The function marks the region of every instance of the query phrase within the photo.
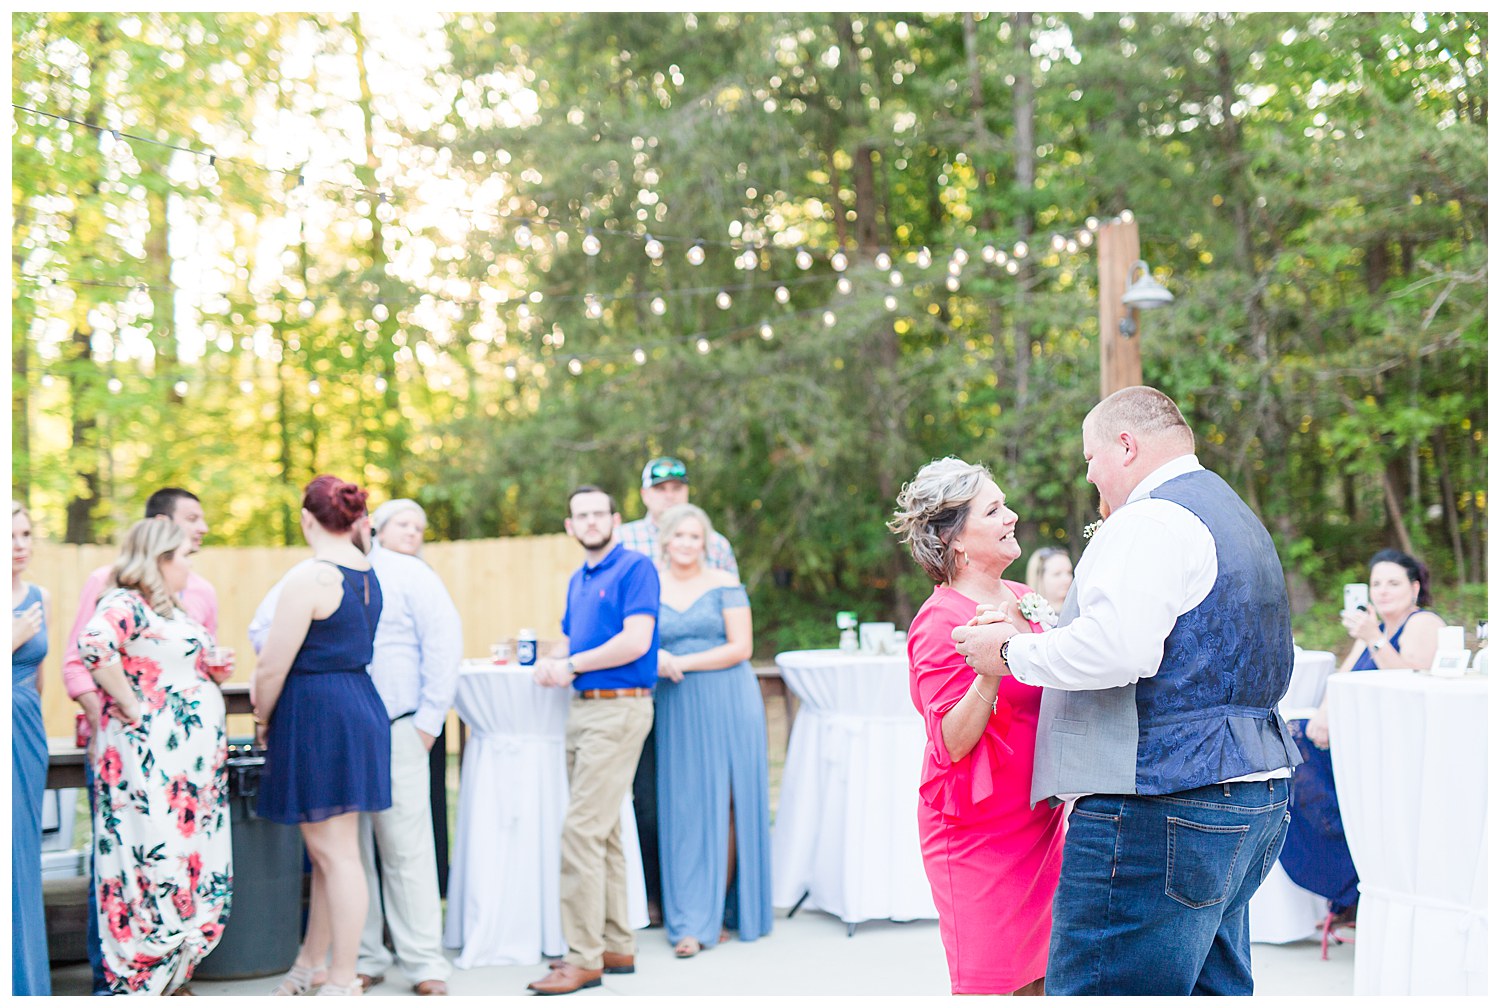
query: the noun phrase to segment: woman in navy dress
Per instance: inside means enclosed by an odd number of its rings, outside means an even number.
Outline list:
[[[327,474],[307,484],[300,523],[314,556],[288,573],[251,683],[258,739],[268,749],[258,812],[272,821],[299,824],[312,865],[311,897],[304,940],[291,970],[273,993],[298,996],[321,986],[322,994],[360,994],[355,965],[368,899],[358,843],[359,813],[380,811],[390,807],[390,732],[387,712],[367,672],[382,604],[380,585],[365,554],[370,539],[365,490]]]
[[[677,957],[686,958],[725,939],[732,928],[746,942],[770,933],[772,917],[769,863],[769,814],[766,724],[761,692],[748,660],[752,650],[751,614],[747,595],[735,576],[703,565],[705,546],[714,532],[705,513],[691,503],[673,507],[662,516],[659,529],[661,580],[659,682],[656,692],[658,811],[664,925]]]
[[[1329,750],[1328,705],[1326,693],[1319,708],[1303,725],[1292,723],[1305,762],[1294,771],[1291,816],[1280,862],[1293,882],[1330,900],[1330,914],[1324,925],[1325,943],[1330,929],[1354,922],[1358,897],[1358,877],[1349,852],[1340,817]],[[1343,624],[1354,642],[1339,672],[1429,668],[1436,652],[1438,632],[1445,624],[1440,616],[1426,608],[1432,602],[1425,565],[1403,552],[1386,548],[1372,557],[1369,586],[1371,610],[1342,613]]]
[[[32,555],[32,526],[26,507],[13,500],[12,575],[13,579],[12,846],[13,995],[51,995],[50,972],[43,907],[41,871],[41,807],[48,762],[48,754],[39,695],[39,666],[48,653],[47,626],[48,595],[40,588],[21,579]]]

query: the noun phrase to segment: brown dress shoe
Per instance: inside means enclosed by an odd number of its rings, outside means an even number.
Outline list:
[[[418,983],[413,988],[416,995],[423,996],[447,996],[449,993],[447,985],[444,981],[437,979],[428,979]]]
[[[602,972],[606,974],[631,974],[635,973],[634,955],[630,954],[605,951],[602,957]],[[564,960],[557,959],[547,962],[548,968],[554,970],[563,965]]]
[[[581,989],[601,986],[602,969],[588,970],[569,963],[563,962],[544,978],[528,985],[528,989],[542,995],[554,995],[569,994]]]
[[[385,981],[384,975],[370,975],[361,973],[356,975],[356,979],[361,989],[366,991],[375,986]]]

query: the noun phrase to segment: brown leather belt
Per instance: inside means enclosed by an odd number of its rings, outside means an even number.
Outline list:
[[[603,699],[651,697],[652,693],[651,688],[639,688],[603,689],[582,690],[577,693],[578,698],[586,700]]]

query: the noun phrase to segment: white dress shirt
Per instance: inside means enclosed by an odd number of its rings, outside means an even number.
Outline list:
[[[380,582],[383,600],[369,673],[391,719],[413,714],[414,726],[429,735],[437,735],[442,729],[455,695],[463,644],[461,622],[457,610],[438,575],[422,559],[382,548],[377,543],[368,556]],[[263,648],[281,589],[292,572],[288,572],[267,594],[258,607],[249,629],[249,637],[257,652]]]
[[[1217,579],[1216,546],[1210,531],[1194,513],[1172,501],[1146,498],[1152,490],[1177,477],[1203,468],[1194,454],[1170,460],[1142,480],[1123,505],[1098,527],[1074,571],[1079,615],[1069,625],[1035,635],[1021,634],[1012,639],[1007,652],[1011,675],[1024,684],[1068,690],[1094,690],[1124,686],[1157,674],[1167,638],[1179,617],[1202,604]]]

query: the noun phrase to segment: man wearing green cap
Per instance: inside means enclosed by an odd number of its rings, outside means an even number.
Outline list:
[[[689,502],[689,480],[685,464],[679,458],[664,456],[651,459],[643,468],[640,494],[647,511],[643,518],[621,525],[618,538],[628,548],[645,554],[658,563],[658,520],[670,507]],[[657,817],[656,762],[654,728],[645,741],[637,769],[633,790],[650,918],[653,927],[661,922],[661,891]],[[731,543],[716,530],[706,545],[705,565],[738,575],[738,567]]]

